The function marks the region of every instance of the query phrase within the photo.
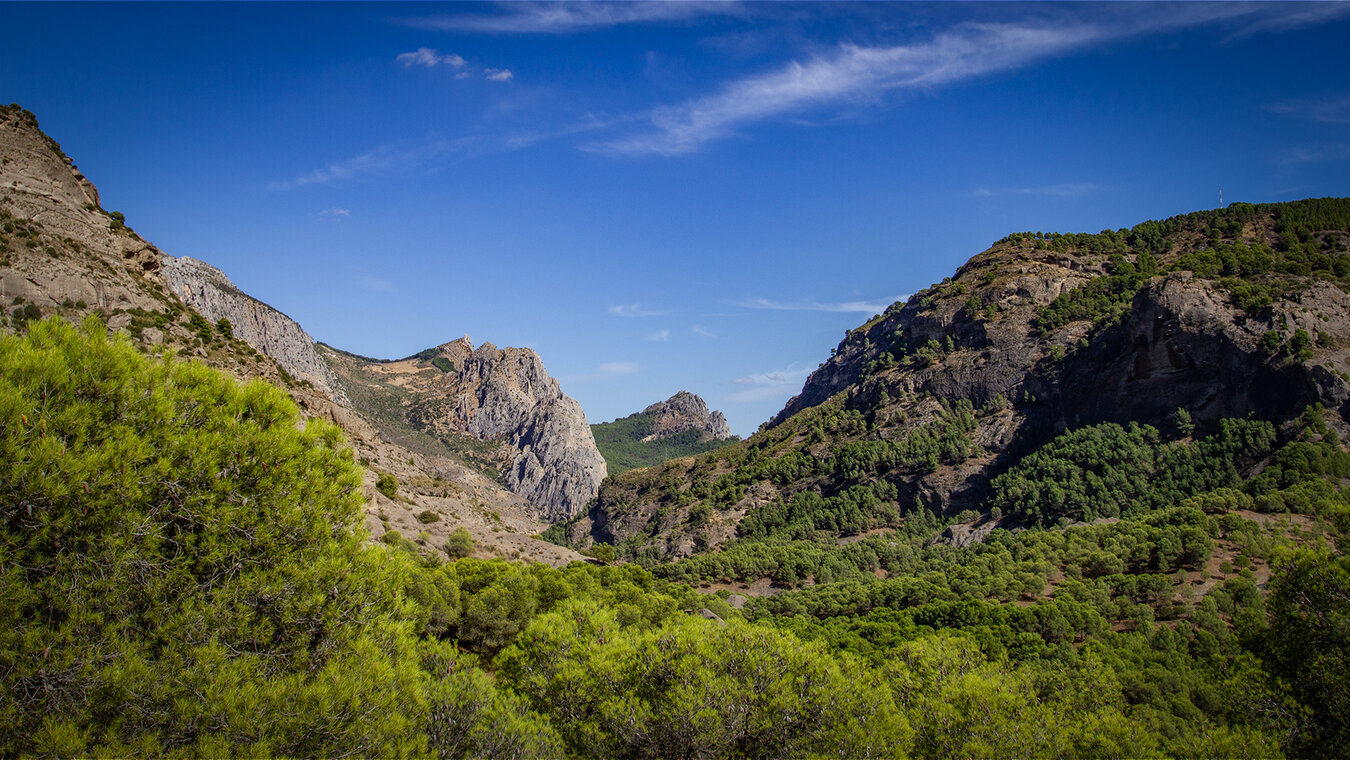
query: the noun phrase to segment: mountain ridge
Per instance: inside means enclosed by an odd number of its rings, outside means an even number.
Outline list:
[[[1109,422],[1169,427],[1179,410],[1204,431],[1248,413],[1279,422],[1293,420],[1311,403],[1335,411],[1335,427],[1345,434],[1350,395],[1350,200],[1318,199],[1279,204],[1242,204],[1094,235],[1011,235],[969,260],[957,273],[853,329],[763,432],[734,447],[607,480],[588,516],[569,527],[573,543],[615,543],[626,556],[657,560],[691,556],[742,540],[747,519],[805,497],[862,499],[865,506],[838,504],[871,516],[831,530],[839,535],[897,525],[918,509],[945,516],[981,507],[990,496],[989,481],[1024,454],[1064,431]],[[860,456],[872,464],[847,465],[844,459]]]

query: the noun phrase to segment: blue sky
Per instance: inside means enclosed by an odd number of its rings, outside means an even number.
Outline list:
[[[627,415],[682,388],[701,394],[744,435],[772,416],[849,329],[898,298],[937,281],[1013,230],[1097,231],[1218,205],[1218,198],[1256,202],[1350,194],[1350,4],[786,4],[755,3],[461,4],[0,4],[0,100],[27,106],[137,231],[169,253],[198,257],[224,269],[240,287],[296,318],[315,338],[364,355],[396,358],[457,337],[534,347],[593,422]]]

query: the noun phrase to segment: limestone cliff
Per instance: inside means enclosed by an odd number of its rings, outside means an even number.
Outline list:
[[[457,377],[462,389],[457,398],[455,414],[475,436],[485,440],[505,438],[515,453],[502,481],[514,492],[545,508],[552,517],[570,517],[583,510],[595,495],[606,474],[606,465],[596,446],[580,403],[562,393],[557,380],[549,377],[538,355],[533,350],[518,348],[499,349],[486,342],[465,359]]]
[[[681,390],[665,401],[653,404],[643,410],[643,414],[654,414],[652,433],[642,439],[644,442],[668,438],[688,430],[700,430],[715,440],[724,440],[730,438],[732,434],[726,419],[721,411],[710,412],[705,401],[700,397],[685,390]]]
[[[204,262],[188,257],[179,258],[163,254],[161,276],[172,293],[211,322],[226,319],[230,322],[234,336],[243,340],[272,359],[297,380],[310,383],[317,389],[340,404],[348,404],[347,399],[328,366],[317,350],[315,341],[299,324],[279,311],[239,290],[222,271]]]

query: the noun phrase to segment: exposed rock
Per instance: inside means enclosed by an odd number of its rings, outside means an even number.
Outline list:
[[[724,440],[733,436],[725,417],[721,411],[710,412],[705,401],[700,397],[682,389],[668,400],[653,404],[643,410],[643,414],[655,414],[653,425],[653,432],[641,440],[648,441],[668,438],[691,429],[701,430],[716,440]]]
[[[181,258],[160,254],[159,261],[161,274],[170,291],[191,308],[213,323],[223,318],[230,322],[233,334],[276,361],[281,367],[298,380],[311,383],[315,388],[341,404],[346,404],[347,400],[327,364],[317,351],[315,342],[298,323],[279,311],[239,290],[220,269],[190,257]]]
[[[606,465],[598,450],[580,403],[562,393],[557,381],[547,374],[537,354],[531,349],[513,348],[499,349],[486,342],[464,360],[457,379],[462,389],[457,398],[455,412],[468,431],[483,440],[505,438],[516,452],[503,482],[516,493],[546,509],[553,517],[570,517],[582,511],[594,497],[606,475]]]

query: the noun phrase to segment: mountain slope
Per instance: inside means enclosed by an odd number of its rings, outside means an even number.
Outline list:
[[[578,554],[532,538],[546,526],[538,520],[544,511],[485,475],[472,459],[444,446],[418,447],[376,428],[363,410],[348,406],[347,392],[304,329],[283,314],[237,290],[222,272],[202,262],[169,256],[134,233],[120,213],[103,211],[97,191],[26,110],[0,106],[0,295],[9,310],[1,320],[5,329],[21,330],[28,321],[54,313],[71,320],[98,313],[112,329],[128,332],[144,351],[166,350],[208,363],[242,379],[261,378],[288,391],[307,415],[338,422],[368,468],[365,486],[367,522],[376,536],[395,531],[417,537],[424,552],[440,551],[456,527],[465,527],[485,553],[530,557],[563,564]],[[376,489],[381,474],[398,482],[391,498]],[[466,431],[470,451],[485,446]]]
[[[571,527],[573,541],[614,543],[631,556],[670,559],[773,533],[766,525],[795,523],[794,514],[822,513],[811,532],[843,538],[897,526],[918,510],[944,515],[987,508],[991,479],[1062,431],[1100,423],[1140,423],[1170,430],[1179,409],[1204,433],[1215,430],[1222,419],[1253,415],[1283,425],[1315,402],[1337,412],[1335,424],[1345,429],[1350,370],[1350,200],[1326,199],[1256,206],[1242,204],[1096,235],[1009,236],[959,269],[955,276],[898,304],[853,330],[765,431],[732,447],[649,471],[626,473],[606,483],[588,516]]]

